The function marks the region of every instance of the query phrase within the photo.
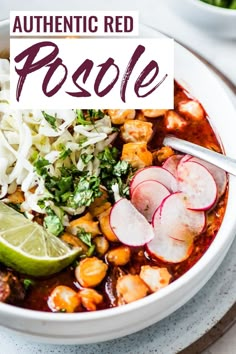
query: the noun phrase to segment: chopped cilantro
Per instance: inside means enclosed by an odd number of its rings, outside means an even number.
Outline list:
[[[101,184],[104,185],[112,194],[112,190],[111,188],[113,184],[118,184],[119,188],[119,192],[121,196],[125,197],[129,197],[129,186],[128,186],[131,173],[132,173],[132,168],[130,164],[126,161],[119,161],[119,150],[114,147],[106,147],[103,151],[98,154],[98,158],[100,159],[100,164],[101,172],[100,170]]]
[[[108,146],[101,152],[99,152],[98,157],[101,162],[101,167],[107,166],[107,164],[109,164],[114,165],[117,161],[119,154],[119,152],[117,148],[115,147],[108,147]]]
[[[79,179],[79,180],[75,188],[73,195],[69,200],[69,206],[76,208],[84,206],[88,206],[93,202],[96,197],[101,196],[100,185],[100,180],[98,177],[94,176],[88,177],[84,176]]]
[[[28,290],[34,283],[34,281],[30,279],[24,279],[23,283],[25,290]]]
[[[64,228],[64,227],[60,219],[50,207],[47,207],[46,210],[47,214],[44,219],[44,226],[47,230],[49,232],[56,236],[60,235],[63,232]]]
[[[100,110],[89,109],[89,110],[84,111],[80,109],[76,109],[75,112],[77,116],[77,123],[81,124],[82,125],[89,125],[94,124],[94,122],[95,120],[100,119],[104,117],[104,113]]]
[[[48,114],[44,111],[42,111],[42,113],[46,121],[50,124],[53,129],[57,130],[56,119],[57,118]]]
[[[86,119],[82,110],[81,109],[77,109],[75,110],[77,117],[77,123],[78,123],[82,125],[90,125],[92,124],[91,120],[86,120]]]
[[[80,175],[81,173],[77,168],[75,165],[73,165],[69,167],[63,166],[60,168],[61,176],[64,177],[72,176],[75,177]]]
[[[69,191],[71,190],[72,180],[72,176],[68,176],[66,177],[62,177],[59,179],[58,177],[58,184],[57,184],[59,191],[60,194],[64,194],[64,193]]]
[[[88,111],[87,109],[87,114],[92,122],[96,119],[100,119],[104,117],[104,113],[100,110],[89,109]]]
[[[114,167],[113,172],[114,175],[118,177],[120,177],[127,174],[128,173],[129,173],[131,165],[130,167],[130,164],[126,161],[118,161]]]
[[[94,253],[95,249],[95,245],[93,243],[88,250],[86,254],[88,256],[86,257],[91,257]]]
[[[99,187],[100,183],[100,179],[95,176],[85,177],[84,172],[80,172],[77,167],[73,165],[69,167],[62,166],[60,170],[61,174],[61,177],[50,176],[47,172],[47,170],[43,171],[42,170],[44,163],[38,163],[40,172],[45,181],[45,186],[49,194],[49,198],[45,198],[39,201],[40,207],[44,207],[43,201],[48,199],[52,200],[57,205],[62,205],[70,207],[77,208],[81,206],[89,206],[96,196],[100,196],[100,191]]]
[[[115,164],[116,164],[119,157],[119,152],[117,148],[113,147],[105,147],[104,151],[100,152],[99,151],[98,158],[100,161],[100,165],[101,171],[100,175],[102,179],[109,177],[112,175],[113,168]]]
[[[65,192],[65,193],[60,195],[60,198],[63,204],[67,202],[68,199],[72,196],[72,192],[68,191],[69,192]]]
[[[91,247],[92,245],[92,237],[91,233],[85,231],[84,228],[80,228],[78,233],[77,234],[77,235],[83,243],[84,243],[88,246]]]
[[[60,153],[59,158],[63,160],[67,158],[71,153],[72,152],[71,149],[68,148],[68,150],[64,145]]]
[[[42,209],[46,208],[45,207],[45,199],[40,199],[39,201],[38,199],[37,205]]]
[[[46,175],[47,175],[47,170],[46,166],[50,165],[50,162],[46,159],[42,157],[38,157],[38,159],[34,162],[34,166],[37,173],[39,175],[43,177]]]
[[[48,176],[45,181],[45,185],[47,189],[54,197],[56,202],[59,203],[61,201],[65,202],[68,198],[66,198],[66,196],[70,196],[72,192],[73,188],[73,178],[71,174],[70,176],[52,177]]]
[[[82,161],[86,166],[90,160],[91,161],[94,157],[92,154],[87,154],[84,153],[83,155],[82,153],[80,157]]]
[[[80,146],[81,146],[86,142],[88,141],[88,138],[84,136],[81,136],[78,143],[79,145]]]
[[[89,247],[88,251],[87,251],[85,256],[90,257],[94,254],[95,248],[95,244],[92,243],[92,234],[88,232],[87,232],[82,228],[80,228],[78,233],[77,235],[81,241]]]

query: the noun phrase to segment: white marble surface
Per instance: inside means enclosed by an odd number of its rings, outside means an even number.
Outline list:
[[[236,85],[236,41],[229,41],[211,37],[200,29],[193,26],[170,11],[167,5],[168,0],[98,0],[91,0],[81,1],[77,0],[55,1],[48,2],[41,0],[0,0],[0,18],[8,18],[9,10],[38,9],[46,9],[51,10],[55,9],[68,10],[72,9],[91,10],[140,10],[140,21],[149,25],[175,38],[199,53],[220,70]],[[204,352],[204,354],[232,354],[236,353],[236,325],[213,345]],[[15,346],[15,352],[12,347],[8,353],[11,354],[18,353],[19,347]],[[4,354],[0,349],[0,353]]]

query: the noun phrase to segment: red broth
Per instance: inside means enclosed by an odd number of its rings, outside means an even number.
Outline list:
[[[195,239],[193,252],[187,260],[176,264],[164,262],[152,257],[146,252],[145,247],[131,248],[132,254],[130,262],[127,265],[119,267],[110,267],[108,274],[103,282],[95,288],[103,295],[103,302],[96,309],[105,309],[113,307],[117,305],[115,286],[117,275],[121,272],[133,274],[138,274],[142,265],[154,265],[167,268],[172,277],[170,282],[173,282],[190,269],[203,255],[207,250],[216,236],[222,221],[226,207],[227,197],[227,191],[213,210],[207,213],[207,223],[205,231]],[[81,288],[74,276],[74,268],[71,266],[60,273],[45,279],[32,279],[34,284],[29,287],[26,297],[23,302],[17,305],[24,308],[42,311],[50,311],[47,304],[48,298],[52,290],[58,285],[66,285],[77,291]],[[191,120],[186,117],[182,114],[188,123],[185,129],[175,131],[174,135],[181,138],[217,151],[222,153],[222,148],[209,122],[206,112],[204,112],[204,118],[199,121]],[[162,147],[163,138],[168,134],[165,126],[163,117],[149,120],[153,123],[154,135],[148,147],[150,151],[154,152]],[[187,92],[179,85],[175,83],[175,109],[178,113],[177,106],[178,102],[191,98]],[[117,147],[122,147],[122,141],[118,139],[115,143]],[[20,279],[30,278],[20,275]],[[157,160],[155,164],[162,165]],[[80,308],[80,312],[85,310]]]

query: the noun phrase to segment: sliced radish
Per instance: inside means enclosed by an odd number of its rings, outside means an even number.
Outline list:
[[[224,194],[227,184],[227,177],[226,172],[218,167],[215,166],[210,163],[200,159],[196,157],[191,157],[190,161],[193,161],[198,163],[202,165],[208,169],[208,170],[212,175],[216,183],[217,189],[217,193],[218,191],[217,197],[219,198]]]
[[[160,230],[155,236],[152,241],[147,244],[147,251],[153,256],[163,261],[171,263],[178,263],[183,261],[187,259],[191,255],[193,248],[193,241],[186,242],[175,240],[169,237],[164,233]]]
[[[180,162],[182,163],[185,162],[189,161],[192,157],[192,155],[186,154],[183,156],[182,157],[182,158]]]
[[[182,159],[183,155],[172,155],[165,161],[162,167],[169,171],[172,175],[176,177],[177,175],[177,167],[180,160]]]
[[[206,210],[211,208],[215,202],[217,197],[217,190],[216,183],[213,177],[209,171],[202,165],[196,162],[189,160],[183,163],[180,162],[177,169],[178,177],[178,182],[179,190],[185,193],[187,197],[186,200],[188,209],[199,210]]]
[[[169,190],[162,184],[156,181],[151,180],[147,180],[140,183],[133,189],[131,200],[132,203],[141,214],[144,215],[149,222],[152,221],[152,218],[155,211],[166,197],[170,194]]]
[[[191,155],[187,154],[185,155],[173,155],[166,160],[162,167],[166,169],[171,173],[173,174],[176,179],[177,177],[177,169],[179,164],[182,163],[183,163],[191,159],[192,157]]]
[[[142,246],[152,240],[154,236],[154,232],[152,226],[148,222],[144,216],[135,208],[129,200],[123,198],[116,202],[113,206],[110,213],[110,225],[113,231],[119,240],[123,243],[130,246]]]
[[[163,202],[161,206],[156,212],[153,217],[152,223],[156,234],[158,234],[159,230],[164,229],[163,233],[167,236],[179,241],[186,241],[193,240],[193,238],[202,232],[205,227],[206,220],[205,219],[205,213],[202,211],[195,211],[187,208],[186,202],[186,198],[184,193],[179,192],[171,195],[166,198]]]
[[[168,190],[172,192],[177,190],[177,183],[176,179],[170,172],[165,169],[161,167],[155,166],[151,166],[138,171],[137,171],[133,178],[131,182],[130,188],[131,196],[134,189],[138,184],[147,180],[153,180],[158,182],[164,185]]]
[[[181,165],[182,164],[188,161],[192,158],[192,156],[188,154],[184,155],[183,155],[179,162],[178,167],[177,165],[176,177],[178,181],[178,169]]]

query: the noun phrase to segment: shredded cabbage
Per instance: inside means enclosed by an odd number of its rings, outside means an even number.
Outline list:
[[[76,111],[72,110],[49,110],[45,112],[38,110],[20,110],[16,111],[10,108],[10,99],[9,64],[8,60],[0,60],[0,173],[0,198],[6,198],[8,193],[14,193],[18,185],[24,193],[25,199],[20,208],[29,214],[33,211],[40,213],[46,213],[45,209],[49,207],[57,214],[59,213],[58,208],[49,198],[45,202],[44,206],[39,205],[40,200],[46,197],[48,193],[44,179],[37,172],[34,166],[34,162],[40,157],[48,161],[47,172],[53,177],[60,177],[60,168],[63,166],[70,167],[74,166],[80,171],[84,171],[89,176],[98,176],[100,171],[100,161],[97,157],[98,153],[103,150],[110,142],[114,133],[111,122],[110,117],[106,115],[102,118],[94,120],[92,124],[84,125],[78,123]],[[61,210],[69,214],[74,215],[82,213],[85,208],[83,207],[76,208],[63,206]],[[64,226],[68,224],[68,218],[65,214],[62,218]],[[86,157],[89,161],[84,161]]]

